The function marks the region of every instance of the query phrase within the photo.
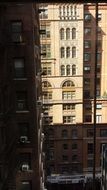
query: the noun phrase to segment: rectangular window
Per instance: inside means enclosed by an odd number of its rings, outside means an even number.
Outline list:
[[[14,61],[14,68],[15,74],[15,78],[24,78],[25,76],[25,66],[24,59],[22,58],[15,58]]]
[[[96,105],[96,109],[102,109],[102,103],[97,103]]]
[[[54,150],[50,150],[49,153],[49,160],[54,160]]]
[[[87,21],[91,21],[91,14],[89,13],[85,13],[84,16],[84,20]]]
[[[96,123],[101,123],[102,121],[102,115],[96,115]]]
[[[87,137],[93,137],[94,133],[93,129],[87,129]]]
[[[90,61],[91,59],[91,54],[89,53],[84,53],[84,61]]]
[[[85,106],[85,110],[91,110],[92,108],[91,104],[89,103],[87,103],[83,106]]]
[[[62,99],[65,100],[69,100],[73,98],[74,96],[75,98],[75,92],[73,91],[66,91],[62,92]]]
[[[90,158],[87,162],[87,166],[88,168],[92,168],[93,166],[93,160],[91,159]]]
[[[84,93],[84,99],[89,99],[90,97],[90,90],[85,90]]]
[[[44,38],[50,38],[50,26],[48,25],[41,25],[41,30],[40,28],[41,35],[41,39]]]
[[[90,85],[90,78],[84,78],[84,85],[89,87]]]
[[[91,67],[89,66],[84,66],[84,72],[85,74],[89,74],[91,70]]]
[[[18,123],[18,127],[19,131],[20,142],[24,143],[28,141],[29,135],[29,123]]]
[[[53,117],[51,116],[47,117],[44,117],[44,121],[43,119],[45,126],[46,124],[51,125],[53,122]]]
[[[75,110],[75,104],[63,104],[63,110]]]
[[[78,137],[78,133],[77,129],[72,129],[71,134],[72,139],[73,138],[77,138]]]
[[[51,56],[51,45],[49,44],[41,44],[41,54],[42,58],[50,58]]]
[[[51,75],[51,66],[43,66],[42,71],[43,71],[43,75]]]
[[[32,190],[32,186],[31,181],[22,181],[21,184],[21,188],[20,186],[19,190]]]
[[[89,49],[87,48],[91,48],[91,41],[89,40],[85,40],[84,43],[84,48]]]
[[[98,13],[98,21],[100,21],[102,17],[102,14],[100,13]]]
[[[100,132],[100,137],[107,137],[107,129],[101,129]]]
[[[97,53],[97,61],[101,61],[101,53]]]
[[[68,156],[66,155],[62,155],[62,160],[64,161],[68,161]]]
[[[87,146],[87,150],[88,154],[93,154],[93,143],[88,143]]]
[[[86,35],[90,35],[91,33],[91,28],[85,28],[84,31],[85,36]]]
[[[92,122],[92,116],[90,115],[85,115],[85,122]]]
[[[16,94],[16,104],[17,108],[16,106],[17,111],[21,111],[28,110],[27,99],[27,92],[25,91],[17,91]]]
[[[23,171],[27,171],[31,169],[31,153],[21,153],[20,156],[20,167],[22,168],[19,168]]]
[[[11,24],[11,29],[12,33],[11,31],[12,37],[12,42],[17,43],[21,43],[23,41],[22,36],[22,22],[20,21],[13,21]]]
[[[76,120],[75,116],[63,116],[63,123],[75,123],[75,118]]]
[[[52,100],[52,92],[43,92],[43,100]]]

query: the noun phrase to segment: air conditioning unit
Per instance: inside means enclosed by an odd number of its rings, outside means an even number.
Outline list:
[[[42,106],[42,100],[37,100],[37,106]]]
[[[26,136],[21,136],[20,138],[20,142],[25,143],[28,141],[28,137]]]
[[[22,167],[22,171],[28,171],[29,169],[29,165],[27,164],[23,164]]]

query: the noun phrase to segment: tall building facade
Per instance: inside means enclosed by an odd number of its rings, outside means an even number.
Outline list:
[[[106,116],[107,107],[106,97],[107,99],[106,66],[106,48],[107,44],[106,40],[107,36],[106,19],[107,4],[98,4],[98,26],[96,20],[96,4],[65,4],[41,4],[41,9],[45,10],[40,14],[41,30],[41,47],[42,69],[43,73],[42,78],[43,102],[44,114],[44,130],[46,137],[46,153],[47,175],[56,174],[67,174],[92,173],[93,169],[93,149],[94,115],[95,75],[95,58],[97,55],[97,68],[96,95],[97,99],[96,104],[96,153],[96,164],[96,173],[100,172],[101,153],[100,155],[101,146],[107,141],[107,133],[106,125],[107,121]],[[96,42],[96,33],[98,37]]]
[[[0,65],[1,66],[0,73],[0,189],[11,190],[17,190],[26,189],[32,190],[36,189],[39,190],[43,188],[44,177],[43,176],[43,159],[42,150],[43,136],[42,131],[41,108],[38,102],[39,102],[41,95],[41,85],[40,71],[41,67],[40,60],[40,52],[39,27],[38,6],[34,3],[25,4],[17,3],[9,3],[5,4],[0,4]]]

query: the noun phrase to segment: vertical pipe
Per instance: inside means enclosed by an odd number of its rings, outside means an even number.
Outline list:
[[[96,26],[95,31],[95,62],[94,77],[94,102],[93,100],[94,106],[94,113],[93,118],[94,116],[93,120],[94,118],[93,125],[94,130],[93,143],[93,190],[97,189],[95,187],[95,182],[96,166],[96,97],[97,83],[96,84],[97,80],[97,48],[98,50],[97,43],[97,37],[98,33],[97,35],[98,23],[98,4],[96,1],[95,8],[95,28]]]

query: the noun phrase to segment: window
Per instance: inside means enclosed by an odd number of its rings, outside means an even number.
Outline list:
[[[51,111],[53,106],[51,105],[43,105],[43,110],[46,111]]]
[[[91,21],[91,14],[87,13],[85,13],[84,16],[84,20],[87,21]]]
[[[25,137],[25,139],[26,141],[29,136],[29,123],[18,123],[18,125],[19,133],[20,137]],[[23,138],[22,141],[23,143]]]
[[[102,109],[102,103],[97,103],[96,105],[96,109]]]
[[[45,88],[51,88],[51,84],[47,81],[43,81],[45,82],[42,82],[42,87]]]
[[[55,151],[51,150],[49,152],[49,160],[54,160],[54,152]]]
[[[68,156],[66,155],[62,155],[62,160],[64,161],[68,161]]]
[[[70,29],[68,27],[66,30],[66,40],[70,39]]]
[[[43,92],[43,100],[51,100],[52,98],[52,92]]]
[[[19,189],[20,190],[32,190],[32,186],[31,181],[23,181],[22,180],[21,185]]]
[[[24,59],[22,58],[18,58],[14,59],[14,67],[15,77],[18,78],[24,78],[25,76],[25,66]]]
[[[89,74],[91,70],[91,67],[89,66],[84,66],[84,72],[85,74]]]
[[[87,48],[85,49],[90,48],[91,48],[91,41],[89,40],[85,40],[84,44],[84,48]]]
[[[64,150],[68,150],[68,144],[63,144],[63,148]]]
[[[16,104],[17,108],[16,106],[17,111],[21,111],[26,110],[28,109],[27,100],[27,92],[25,91],[17,91],[16,94]]]
[[[93,137],[94,133],[93,129],[87,129],[87,137]]]
[[[23,171],[27,171],[31,169],[31,153],[21,153],[20,156],[20,164],[21,168],[19,168]]]
[[[94,167],[93,166],[93,160],[92,159],[88,159],[87,163],[87,167],[90,168]]]
[[[77,150],[78,146],[76,143],[73,143],[72,146],[72,150]]]
[[[63,104],[63,110],[75,110],[75,104]]]
[[[65,48],[63,47],[61,47],[61,58],[64,58],[65,56]]]
[[[86,35],[90,35],[91,33],[91,28],[87,27],[89,28],[85,28],[84,31],[85,36]]]
[[[92,116],[90,115],[85,115],[85,122],[92,122]]]
[[[90,90],[84,90],[84,97],[85,99],[89,99],[90,97]]]
[[[66,50],[66,58],[69,58],[70,56],[70,47],[67,47]]]
[[[75,123],[75,116],[63,116],[63,123]]]
[[[53,122],[53,117],[51,116],[47,117],[44,117],[44,125],[51,125]]]
[[[63,65],[61,65],[61,76],[64,76],[65,74],[65,66]]]
[[[48,11],[47,6],[41,6],[40,8],[44,10],[45,11],[41,11],[41,13],[39,15],[41,19],[47,19],[48,17]]]
[[[43,75],[51,75],[51,66],[43,66],[42,71],[43,69]]]
[[[78,137],[78,133],[77,129],[72,129],[71,134],[72,139],[73,138],[77,138]]]
[[[66,68],[66,74],[67,76],[70,75],[70,65],[67,65]]]
[[[102,17],[102,14],[100,13],[98,13],[98,21],[100,21]]]
[[[96,115],[96,123],[101,123],[102,121],[102,115]]]
[[[75,86],[73,82],[69,80],[69,81],[64,82],[62,86],[63,88],[66,87],[71,87]]]
[[[73,64],[72,67],[72,75],[76,75],[76,65]]]
[[[75,98],[75,91],[63,91],[62,94],[62,99],[65,100],[71,100],[74,96]]]
[[[41,54],[42,58],[50,58],[51,56],[51,45],[49,44],[41,44]]]
[[[84,53],[84,61],[90,61],[91,59],[91,54],[89,53]]]
[[[90,78],[84,78],[84,85],[86,86],[90,86]]]
[[[72,28],[72,39],[76,39],[76,28]]]
[[[54,129],[50,128],[47,132],[50,138],[54,138]]]
[[[100,137],[107,137],[107,129],[100,129]]]
[[[11,23],[11,27],[12,33],[11,32],[12,36],[12,42],[17,43],[21,43],[23,41],[22,36],[22,22],[20,21],[14,21]]]
[[[64,38],[64,29],[62,27],[60,30],[60,39],[63,40]]]
[[[63,138],[67,138],[68,136],[68,132],[65,128],[63,131],[62,129],[62,136]]]
[[[76,47],[72,47],[72,58],[75,58],[76,56]]]
[[[97,61],[101,61],[101,53],[97,53]]]
[[[92,108],[91,104],[87,102],[84,106],[86,110],[91,110]]]
[[[77,162],[78,158],[78,156],[77,155],[73,155],[72,158],[72,162]]]
[[[41,34],[41,38],[50,38],[50,25],[41,25],[41,29],[39,30],[43,33],[39,33]]]
[[[88,143],[87,146],[87,153],[89,154],[93,154],[93,143]]]

